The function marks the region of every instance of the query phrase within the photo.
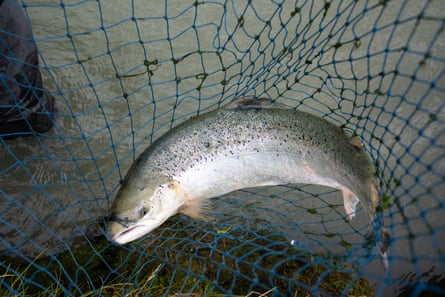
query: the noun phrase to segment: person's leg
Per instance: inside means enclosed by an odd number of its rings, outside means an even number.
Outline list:
[[[35,45],[30,23],[25,14],[22,7],[14,1],[10,0],[0,0],[0,134],[14,133],[35,131],[41,133],[49,131],[53,127],[54,99],[42,86],[42,78],[39,70],[37,49]]]

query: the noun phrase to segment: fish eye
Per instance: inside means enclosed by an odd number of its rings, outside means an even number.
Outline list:
[[[140,217],[144,217],[148,212],[148,209],[146,208],[147,207],[141,206],[138,211],[138,213]]]

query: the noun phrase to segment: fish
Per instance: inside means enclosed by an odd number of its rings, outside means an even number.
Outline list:
[[[293,184],[314,184],[338,189],[342,194],[346,219],[351,220],[355,215],[359,201],[373,223],[378,212],[379,200],[379,184],[374,164],[357,136],[347,136],[343,129],[324,119],[308,113],[277,105],[268,98],[240,97],[221,108],[193,117],[178,125],[156,140],[137,158],[128,171],[111,206],[107,230],[109,238],[119,244],[126,244],[151,232],[178,212],[196,219],[205,219],[210,199],[241,189],[247,188]],[[388,267],[387,252],[389,245],[389,233],[386,228],[380,227],[380,257],[385,267]]]

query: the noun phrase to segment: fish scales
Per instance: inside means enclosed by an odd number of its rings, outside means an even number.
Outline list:
[[[159,172],[167,176],[180,177],[187,184],[187,170],[202,170],[202,167],[208,167],[210,163],[230,158],[240,159],[249,154],[256,154],[257,160],[266,154],[273,154],[280,167],[288,168],[286,175],[281,172],[273,173],[281,183],[311,183],[305,171],[295,166],[305,167],[326,178],[338,175],[339,183],[350,185],[354,193],[365,195],[359,189],[367,179],[373,178],[373,166],[369,158],[362,150],[352,149],[348,138],[341,129],[324,120],[305,113],[292,110],[280,109],[250,110],[236,111],[225,109],[221,109],[192,119],[174,129],[152,145],[141,157],[141,172]],[[256,171],[264,169],[264,163],[254,164],[244,164],[239,160],[240,165],[252,167],[241,168],[249,175],[249,171]],[[257,180],[240,181],[240,187],[255,187]],[[236,188],[224,188],[218,193],[213,193],[218,196],[234,190]],[[358,165],[368,167],[372,170],[357,170]],[[234,172],[228,172],[226,178],[233,178]],[[339,175],[339,168],[343,174]]]
[[[342,129],[323,119],[307,113],[290,109],[267,107],[250,102],[246,103],[240,98],[235,108],[223,108],[194,117],[177,126],[158,139],[140,155],[128,172],[112,206],[108,230],[113,239],[119,243],[126,243],[142,236],[157,227],[174,214],[181,212],[196,218],[202,217],[206,200],[240,189],[263,186],[302,183],[315,184],[333,187],[342,191],[346,215],[350,219],[354,216],[358,200],[373,221],[378,203],[378,184],[373,163],[356,138],[347,137]],[[380,251],[386,257],[387,244]]]

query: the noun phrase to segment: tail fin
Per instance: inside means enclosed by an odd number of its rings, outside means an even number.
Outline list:
[[[383,220],[381,212],[378,210],[380,202],[379,196],[379,185],[378,181],[376,177],[374,177],[369,184],[370,188],[369,196],[371,204],[371,210],[370,215],[372,220],[374,220],[374,230],[378,229],[380,230],[379,235],[379,241],[378,246],[380,259],[384,267],[385,271],[387,271],[389,265],[387,252],[390,245],[390,234],[388,229],[383,226]],[[374,232],[371,233],[374,235]]]
[[[387,252],[390,245],[390,234],[388,229],[384,227],[381,227],[380,232],[379,251],[379,253],[380,259],[386,271],[388,270],[388,265],[389,267]]]
[[[388,271],[389,266],[388,255],[388,251],[390,244],[390,237],[391,237],[388,229],[384,227],[379,227],[380,231],[379,230],[379,235],[378,242],[376,242],[376,235],[374,231],[374,229],[369,232],[366,237],[367,241],[365,246],[368,248],[372,248],[373,246],[377,245],[379,254],[380,260],[384,267],[385,271]]]

